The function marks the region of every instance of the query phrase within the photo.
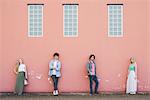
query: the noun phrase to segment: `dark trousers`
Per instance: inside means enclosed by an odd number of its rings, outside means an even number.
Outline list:
[[[52,78],[54,86],[54,90],[58,90],[58,77],[55,76],[57,75],[52,75]]]
[[[90,87],[90,94],[93,94],[93,88],[92,90],[93,80],[95,83],[95,93],[97,93],[99,83],[96,75],[89,75]]]

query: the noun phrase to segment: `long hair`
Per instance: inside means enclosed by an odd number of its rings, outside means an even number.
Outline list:
[[[136,58],[131,57],[130,60],[131,65],[132,64],[136,62],[135,59]],[[133,58],[134,61],[132,61]]]
[[[20,65],[19,59],[18,61],[17,59],[16,66],[16,72],[17,72]]]

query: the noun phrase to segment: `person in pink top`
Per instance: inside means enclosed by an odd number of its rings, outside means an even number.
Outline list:
[[[98,94],[98,87],[99,83],[96,75],[96,64],[94,60],[95,60],[95,55],[91,54],[89,58],[89,60],[87,64],[87,69],[90,83],[90,95],[93,95],[93,91],[92,86],[94,80],[95,83],[95,94]]]

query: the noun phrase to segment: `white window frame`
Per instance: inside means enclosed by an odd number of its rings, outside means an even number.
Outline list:
[[[79,4],[63,4],[63,37],[78,37],[79,33],[78,28],[79,23],[78,22],[78,16]],[[77,34],[75,35],[65,35],[65,26],[64,28],[65,24],[64,18],[65,12],[64,6],[66,5],[77,5]]]
[[[109,38],[110,37],[123,37],[124,36],[123,25],[123,8],[124,10],[123,6],[124,8],[123,4],[107,4],[108,14],[108,34],[107,32]],[[116,35],[112,34],[114,35],[110,34],[110,29],[109,31],[110,27],[110,23],[109,18],[110,20],[109,13],[109,5],[120,5],[121,7],[121,35]]]
[[[42,37],[43,37],[43,14],[44,12],[43,13],[44,4],[33,4],[28,4],[28,37],[32,37],[30,38],[34,37],[32,38],[36,37],[34,38],[38,37],[36,38],[40,37],[39,38]],[[41,29],[42,27],[42,34],[40,35],[38,35],[34,36],[36,35],[31,35],[30,32],[30,8],[29,10],[30,5],[32,6],[33,5],[38,5],[42,6],[42,23],[41,23],[42,25]]]

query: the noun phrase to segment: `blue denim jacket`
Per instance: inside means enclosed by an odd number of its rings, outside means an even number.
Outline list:
[[[56,72],[56,77],[61,77],[61,71],[60,73],[61,67],[61,63],[58,59],[57,61]],[[48,75],[51,76],[53,75],[53,69],[55,60],[51,60],[49,64],[49,71]]]

